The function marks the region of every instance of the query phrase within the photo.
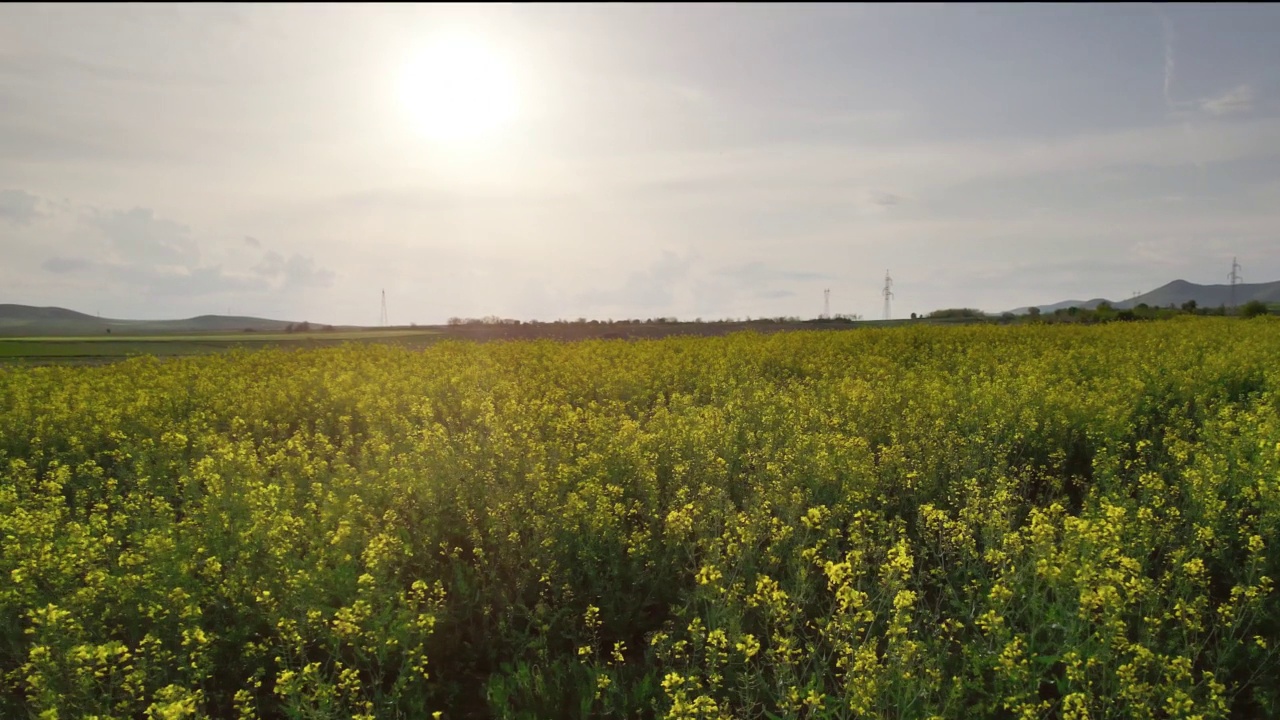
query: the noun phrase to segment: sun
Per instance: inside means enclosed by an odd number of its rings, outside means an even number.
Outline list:
[[[491,136],[514,120],[518,106],[517,84],[511,68],[500,53],[477,38],[462,34],[453,34],[437,38],[405,63],[400,80],[400,98],[418,131],[432,141],[450,144],[468,143]]]

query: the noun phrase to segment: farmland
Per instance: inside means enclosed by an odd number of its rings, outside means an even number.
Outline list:
[[[0,717],[453,718],[665,717],[670,718],[1248,718],[1280,715],[1280,551],[1280,320],[1185,317],[1160,322],[1078,326],[915,326],[638,340],[463,342],[446,335],[414,348],[390,342],[311,347],[290,343],[160,360],[148,354],[97,366],[0,367]]]
[[[373,328],[350,328],[301,332],[209,332],[156,330],[119,334],[50,334],[50,326],[35,328],[42,331],[31,335],[0,335],[0,364],[42,365],[103,364],[143,354],[166,358],[213,354],[237,349],[254,350],[276,347],[292,349],[330,347],[352,343],[390,344],[417,350],[444,340],[519,340],[654,339],[673,336],[717,337],[744,331],[767,333],[809,329],[846,330],[898,326],[909,322],[923,324],[970,324],[974,319],[859,321],[776,319],[745,321],[685,322],[624,321],[616,323],[566,322],[506,324],[475,324]]]
[[[437,333],[430,330],[405,329],[401,330],[369,330],[303,333],[159,333],[130,335],[56,336],[36,336],[0,337],[0,363],[32,365],[67,364],[100,364],[136,356],[175,357],[212,354],[238,349],[253,350],[271,347],[310,348],[327,347],[354,342],[386,343],[420,347],[433,341]]]

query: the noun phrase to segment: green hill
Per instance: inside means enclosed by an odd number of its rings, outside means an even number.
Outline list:
[[[1240,306],[1254,300],[1269,304],[1280,303],[1280,281],[1264,283],[1242,283],[1234,286],[1234,303],[1232,286],[1226,284],[1202,285],[1179,279],[1139,296],[1119,301],[1109,301],[1099,298],[1087,301],[1076,301],[1072,300],[1038,306],[1043,314],[1075,306],[1084,309],[1093,309],[1103,302],[1109,302],[1115,309],[1130,309],[1140,304],[1145,304],[1152,307],[1181,307],[1183,303],[1194,300],[1197,306],[1203,308],[1215,308],[1221,306]],[[1025,314],[1030,310],[1028,306],[1009,311],[1015,314]]]
[[[59,307],[37,307],[15,304],[0,304],[0,336],[90,335],[104,334],[108,332],[128,334],[238,332],[249,330],[257,332],[281,332],[292,322],[252,317],[205,315],[186,319],[164,320],[135,320],[102,318]]]
[[[1270,304],[1280,302],[1280,281],[1265,283],[1242,283],[1235,286],[1233,303],[1232,286],[1226,284],[1208,285],[1201,285],[1181,280],[1176,280],[1152,291],[1127,300],[1115,302],[1113,306],[1119,309],[1131,308],[1143,303],[1153,307],[1166,307],[1171,304],[1177,307],[1193,299],[1199,307],[1239,306],[1255,300]]]

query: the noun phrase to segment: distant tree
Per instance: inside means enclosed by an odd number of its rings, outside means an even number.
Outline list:
[[[1190,299],[1182,304],[1181,307],[1182,310],[1189,313],[1194,313],[1197,309],[1197,303],[1194,299]]]
[[[106,328],[106,334],[111,334],[112,332],[111,328]]]
[[[986,317],[984,313],[979,310],[968,308],[949,308],[933,311],[927,317],[937,319],[977,319]]]
[[[308,332],[312,329],[309,321],[304,321],[298,325],[296,329],[299,332]]]
[[[1028,311],[1028,315],[1032,318],[1039,318],[1041,311],[1039,307],[1030,307]]]
[[[1240,307],[1239,314],[1245,318],[1252,318],[1269,314],[1268,308],[1266,304],[1258,300],[1253,300]]]
[[[917,313],[913,312],[909,315],[911,320],[916,320],[917,318]]]

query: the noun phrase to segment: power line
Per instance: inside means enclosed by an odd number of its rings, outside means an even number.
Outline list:
[[[1239,273],[1241,268],[1237,262],[1237,258],[1233,256],[1232,268],[1229,275],[1230,285],[1230,295],[1231,307],[1236,307],[1236,285],[1241,282],[1242,278]]]
[[[888,270],[886,270],[885,283],[882,293],[884,297],[884,319],[888,321],[891,317],[891,299],[894,295],[891,290],[892,280]]]

